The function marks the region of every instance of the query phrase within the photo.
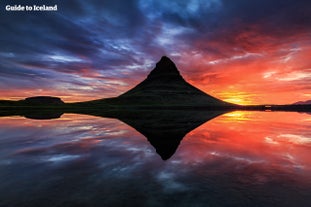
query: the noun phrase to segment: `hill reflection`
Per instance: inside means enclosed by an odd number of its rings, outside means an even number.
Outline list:
[[[155,148],[156,152],[160,155],[163,160],[169,159],[176,151],[181,141],[188,133],[204,123],[228,111],[212,111],[190,110],[138,110],[116,111],[83,110],[85,111],[76,111],[73,113],[97,116],[107,118],[115,118],[125,123],[146,137],[150,144]],[[5,112],[1,112],[1,116],[7,116],[18,115],[26,117],[24,118],[37,119],[51,119],[60,118],[64,112],[56,111],[33,111],[35,112],[20,110],[13,113]]]

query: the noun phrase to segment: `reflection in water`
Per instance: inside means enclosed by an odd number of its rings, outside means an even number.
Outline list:
[[[175,111],[157,118],[152,114],[119,114],[118,117],[123,123],[115,119],[73,114],[63,114],[60,119],[44,120],[33,120],[20,117],[0,117],[0,206],[149,206],[308,206],[311,201],[311,147],[310,114],[275,112],[231,112],[214,118],[220,112],[198,113],[194,115]],[[161,146],[157,140],[170,139]],[[164,160],[176,152],[173,156],[165,161],[159,160],[158,152]],[[166,148],[171,149],[164,153],[160,151]],[[156,148],[157,154],[151,144]]]
[[[228,121],[235,117],[236,112],[232,112],[219,117],[215,120],[201,126],[189,134],[186,138],[188,142],[194,143],[193,148],[204,148],[204,152],[202,155],[202,150],[191,150],[201,153],[198,155],[192,152],[192,156],[184,155],[183,159],[188,159],[191,163],[191,159],[198,160],[206,160],[205,156],[212,157],[226,157],[236,161],[244,162],[248,164],[252,163],[271,164],[276,167],[280,167],[293,170],[297,170],[301,168],[310,170],[311,166],[311,159],[310,155],[311,143],[311,132],[309,129],[310,122],[305,121],[309,118],[307,115],[295,113],[269,112],[239,112],[240,116],[236,117],[238,121],[234,122]],[[225,124],[226,128],[223,127]]]
[[[5,116],[22,116],[29,119],[35,119],[39,120],[50,119],[56,119],[61,117],[64,112],[61,110],[54,109],[54,110],[49,109],[45,109],[35,110],[32,108],[27,109],[23,108],[13,108],[15,109],[7,110],[0,110],[0,117]]]
[[[146,111],[137,115],[137,112],[128,113],[125,115],[119,115],[115,117],[127,124],[135,129],[147,138],[150,143],[156,150],[163,160],[169,159],[175,152],[181,141],[186,134],[191,131],[205,122],[210,120],[219,115],[224,113],[224,111],[181,111],[175,111],[169,110],[165,111]]]

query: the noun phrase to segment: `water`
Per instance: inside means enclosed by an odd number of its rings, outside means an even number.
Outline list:
[[[311,205],[311,115],[306,113],[284,112],[255,112],[237,111],[223,114],[212,112],[202,118],[187,120],[188,114],[175,117],[176,113],[160,115],[155,119],[149,118],[154,116],[121,117],[117,119],[75,114],[63,114],[60,119],[42,120],[28,119],[18,116],[0,117],[0,206],[152,206],[307,206]],[[179,118],[182,121],[171,121]]]

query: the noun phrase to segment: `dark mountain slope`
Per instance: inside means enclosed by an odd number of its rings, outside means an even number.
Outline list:
[[[163,56],[154,69],[150,73],[146,79],[136,86],[130,90],[119,96],[115,98],[109,99],[104,99],[107,103],[114,104],[138,105],[153,106],[185,106],[191,107],[195,106],[202,107],[208,106],[210,107],[214,106],[221,107],[229,107],[234,105],[220,100],[211,96],[196,88],[190,84],[186,82],[180,74],[177,68],[173,62],[167,57]]]

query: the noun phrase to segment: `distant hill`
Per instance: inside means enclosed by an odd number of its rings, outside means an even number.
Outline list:
[[[64,104],[64,103],[61,99],[57,97],[45,96],[37,96],[33,97],[29,97],[24,100],[21,101],[27,104],[43,105],[58,104]]]
[[[98,104],[102,102],[108,103],[112,105],[125,105],[129,106],[133,105],[146,106],[178,106],[201,107],[223,107],[234,106],[234,105],[220,100],[207,94],[188,83],[184,80],[174,63],[167,57],[163,56],[154,69],[150,73],[145,80],[140,83],[136,86],[128,91],[115,98],[105,99],[98,100],[93,102]]]
[[[311,105],[311,100],[306,100],[308,101],[300,101],[293,104],[295,105]]]
[[[42,107],[49,106],[64,106],[65,104],[61,99],[57,97],[47,96],[33,96],[35,97],[30,97],[20,100],[15,101],[11,100],[0,100],[0,107],[33,107],[44,106]]]

